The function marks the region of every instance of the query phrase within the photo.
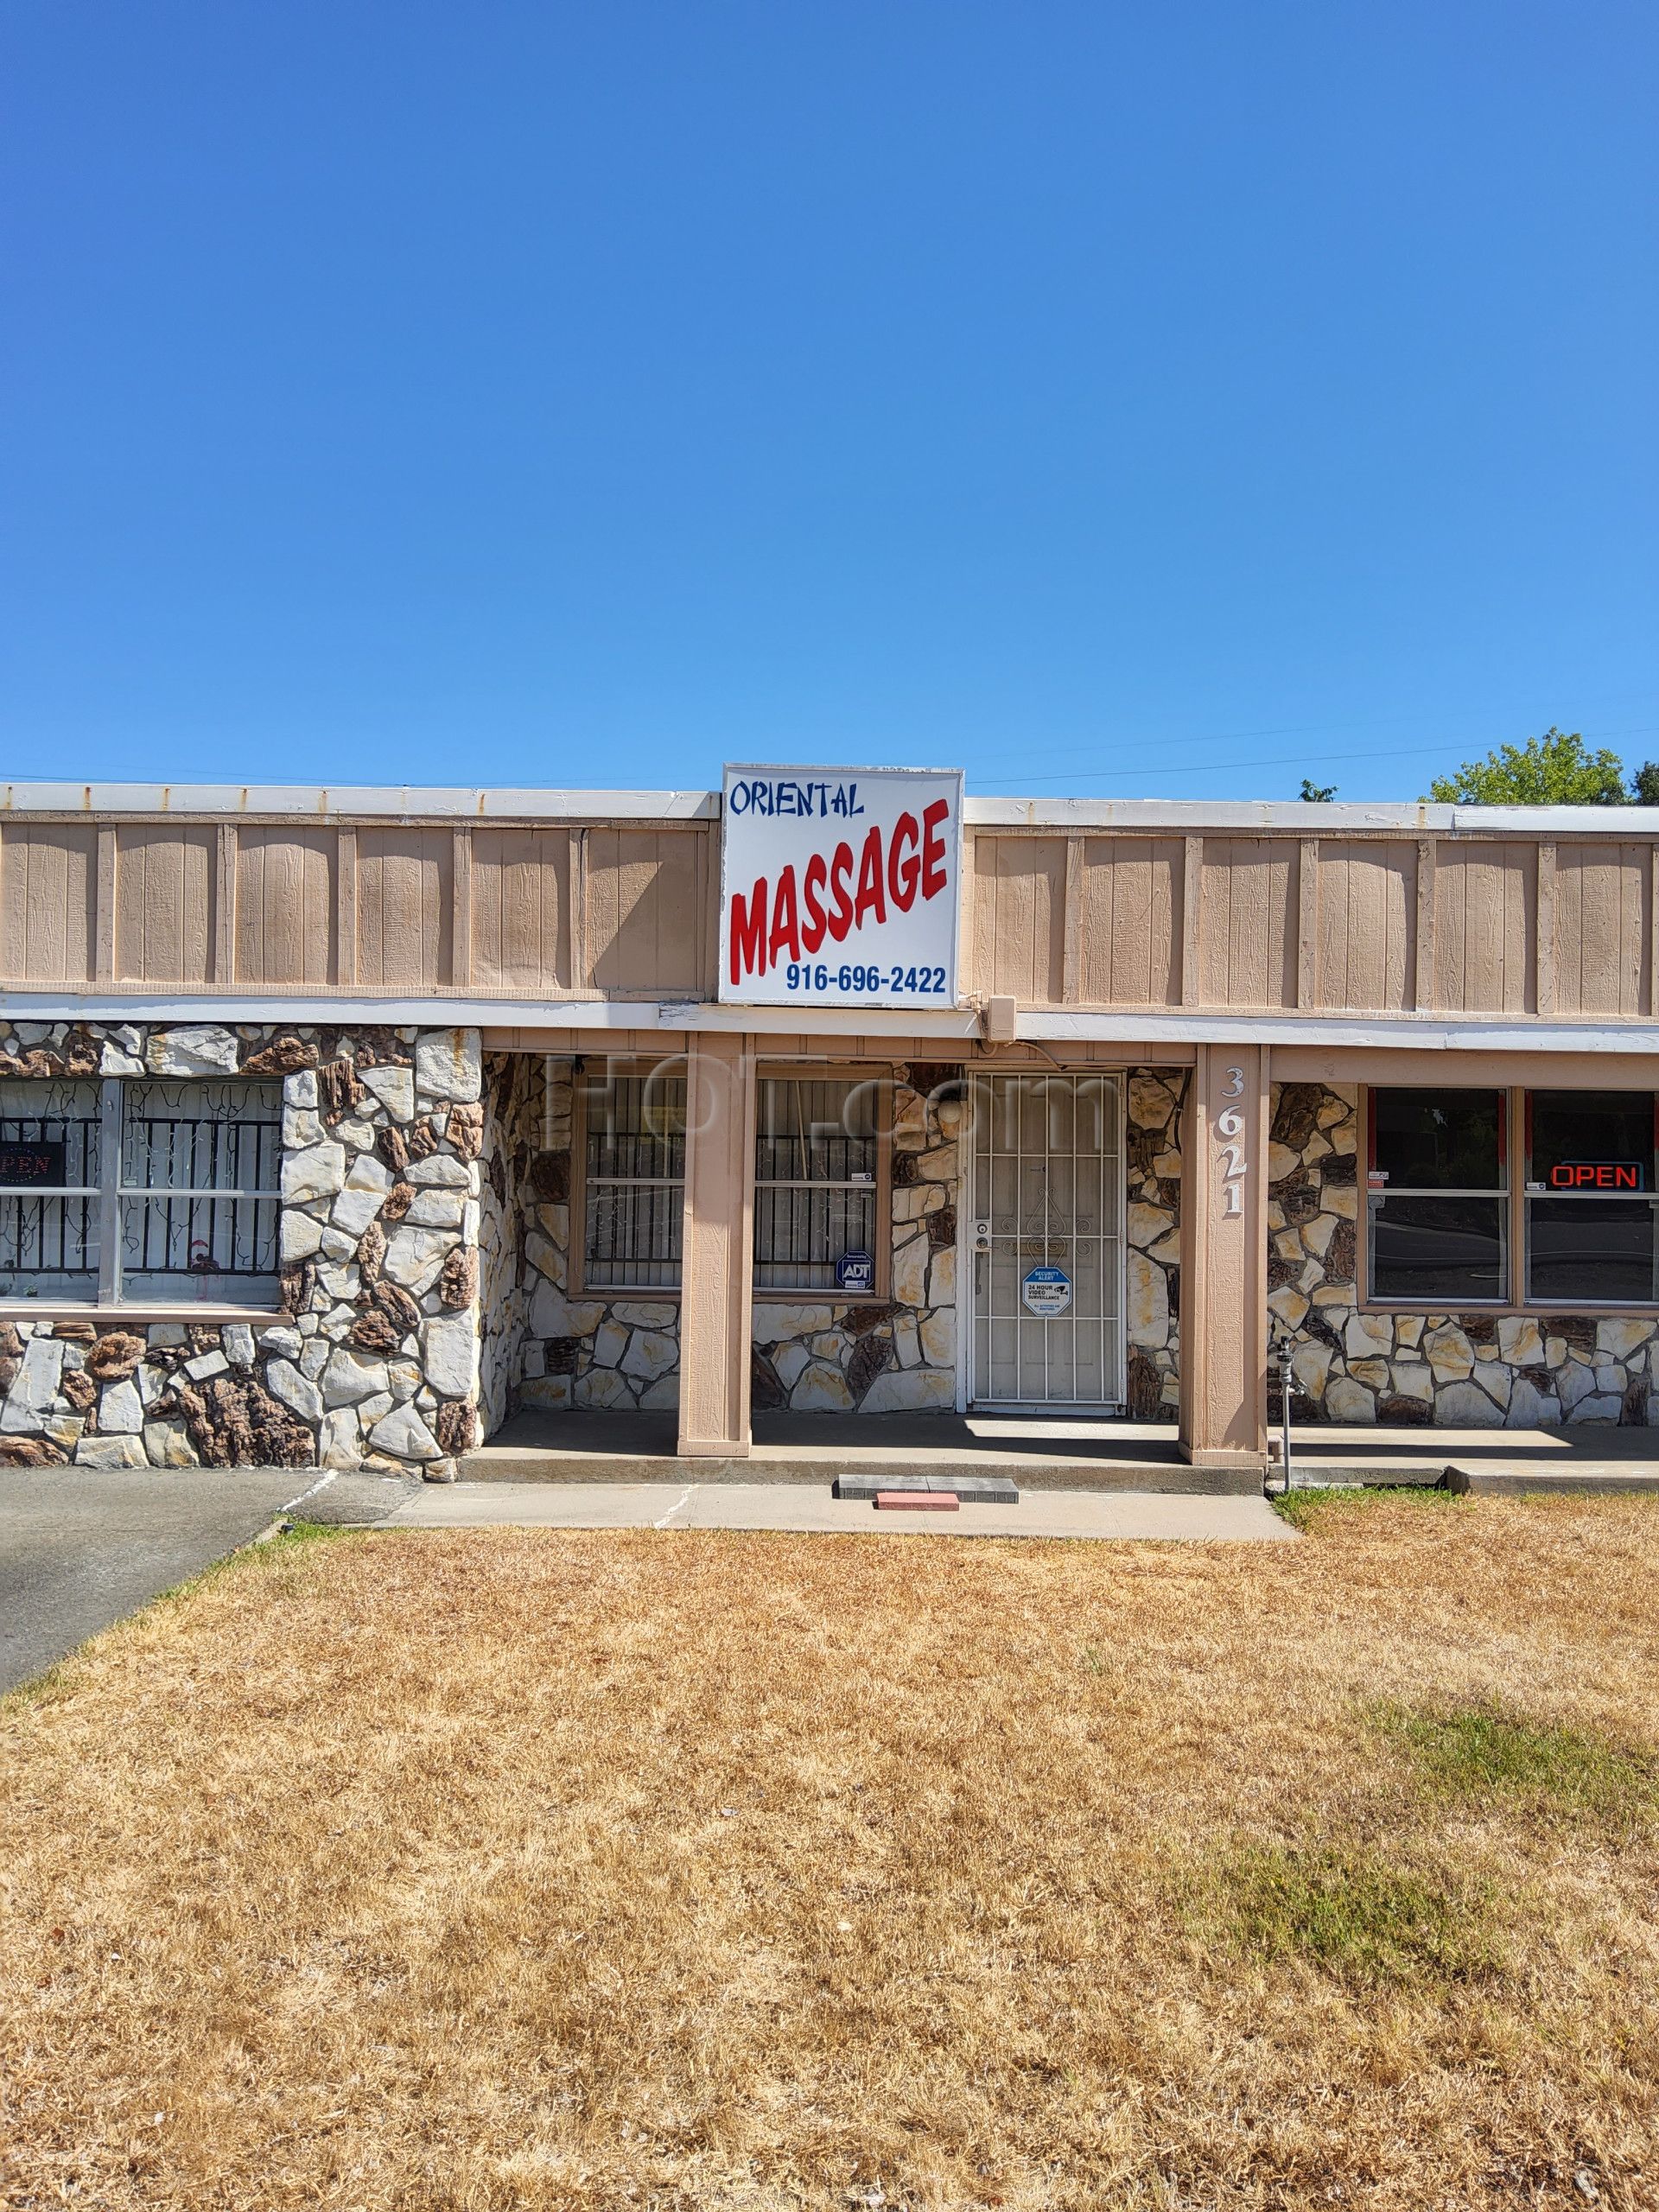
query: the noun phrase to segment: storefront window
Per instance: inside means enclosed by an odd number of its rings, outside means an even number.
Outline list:
[[[1497,1089],[1379,1090],[1371,1093],[1369,1209],[1370,1296],[1381,1300],[1470,1301],[1501,1300],[1508,1294],[1505,1095]]]
[[[873,1288],[876,1254],[879,1146],[876,1122],[879,1086],[870,1080],[767,1077],[758,1084],[754,1281],[757,1289],[825,1293]]]
[[[588,1288],[659,1288],[678,1287],[681,1278],[686,1113],[686,1080],[655,1073],[610,1077],[588,1083],[582,1091],[584,1129],[584,1282]]]
[[[1529,1298],[1542,1302],[1652,1303],[1659,1294],[1655,1269],[1655,1097],[1652,1092],[1537,1092],[1528,1095],[1529,1160],[1526,1185]]]

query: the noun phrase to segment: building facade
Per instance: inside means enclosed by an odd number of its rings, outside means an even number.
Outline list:
[[[1655,1116],[1659,1088],[1659,816],[1648,811],[967,801],[947,851],[931,820],[883,865],[899,905],[925,868],[957,932],[954,988],[929,1003],[886,970],[857,1006],[723,1001],[720,794],[0,786],[0,1464],[370,1465],[442,1474],[520,1406],[671,1413],[687,1457],[741,1457],[757,1413],[1007,1409],[1171,1422],[1196,1464],[1260,1465],[1281,1365],[1299,1422],[1659,1425]]]

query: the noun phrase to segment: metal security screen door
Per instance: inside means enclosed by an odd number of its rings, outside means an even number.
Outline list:
[[[1031,1073],[981,1077],[974,1088],[974,1299],[973,1402],[981,1406],[1099,1408],[1121,1407],[1123,1394],[1122,1090],[1118,1077]]]

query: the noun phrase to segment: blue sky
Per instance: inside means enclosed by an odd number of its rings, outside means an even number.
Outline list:
[[[1639,760],[1659,755],[1659,16],[1650,5],[1079,5],[1065,0],[605,0],[605,4],[14,0],[1,19],[0,728],[9,776],[611,785],[706,784],[725,759],[961,763],[976,791],[1285,798],[1310,773],[1353,798],[1414,798],[1441,767],[1556,721]]]

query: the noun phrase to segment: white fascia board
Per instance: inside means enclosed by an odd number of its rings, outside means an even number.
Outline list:
[[[1131,1014],[1120,1014],[1043,1011],[1021,1014],[1016,1017],[1016,1038],[1036,1042],[1136,1041],[1444,1051],[1659,1055],[1659,1024],[1580,1025],[1438,1019],[1427,1016],[1382,1017]]]
[[[1274,830],[1304,836],[1351,834],[1366,830],[1425,834],[1452,830],[1454,809],[1443,805],[1190,801],[995,798],[976,797],[964,801],[964,819],[970,828],[1151,830],[1162,829],[1197,835],[1207,830],[1255,834]]]
[[[661,1027],[677,1030],[765,1034],[904,1036],[971,1039],[980,1035],[980,1016],[974,1007],[915,1009],[758,1006],[703,1002],[692,1004],[668,1002],[659,1007]]]
[[[99,816],[242,817],[322,821],[443,819],[461,823],[482,821],[641,819],[658,822],[717,819],[719,795],[707,791],[595,791],[395,787],[15,783],[0,785],[0,812]]]

